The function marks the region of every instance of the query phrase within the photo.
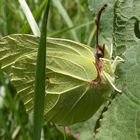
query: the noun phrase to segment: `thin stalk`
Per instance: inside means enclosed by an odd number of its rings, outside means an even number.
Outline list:
[[[61,3],[61,1],[57,0],[52,0],[53,3],[58,10],[65,21],[68,27],[70,28],[74,26],[72,21],[68,14]],[[75,41],[79,41],[79,39],[78,38],[75,30],[71,30],[71,33]]]
[[[22,10],[23,10],[26,17],[28,21],[28,23],[29,23],[32,30],[34,34],[34,35],[39,36],[40,36],[40,32],[37,24],[33,16],[32,15],[32,14],[25,0],[19,0],[20,6],[21,4]]]
[[[96,27],[94,23],[93,28],[90,34],[87,45],[89,45],[90,46],[93,39],[96,34]]]
[[[43,18],[42,24],[41,35],[39,45],[37,59],[36,78],[35,76],[35,89],[34,106],[34,117],[33,115],[34,123],[34,139],[32,140],[40,140],[41,135],[41,131],[43,124],[44,105],[45,89],[45,77],[46,61],[46,41],[47,33],[46,29],[48,17],[49,9],[49,0],[47,2],[47,3]]]
[[[65,127],[64,128],[64,132],[63,137],[64,135],[64,140],[68,139],[66,138],[66,134]]]
[[[94,23],[94,21],[90,21],[88,22],[80,25],[74,26],[69,28],[69,27],[62,29],[59,31],[50,33],[49,36],[54,37],[61,34],[65,32],[65,33],[73,29],[76,30],[78,30],[85,27]]]
[[[34,20],[38,22],[41,18],[42,11],[44,10],[47,0],[43,0],[42,2],[41,0],[41,3],[37,9],[36,9],[32,12],[33,18],[34,18],[36,19]],[[19,33],[29,33],[31,29],[29,28],[31,28],[28,23],[30,21],[27,22],[26,20],[23,24],[22,28],[19,30]],[[35,26],[35,25],[34,24],[34,26]],[[33,31],[32,30],[32,32],[33,32]],[[40,34],[40,33],[39,32],[39,34]]]

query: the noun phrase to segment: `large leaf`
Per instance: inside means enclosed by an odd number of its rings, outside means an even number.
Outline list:
[[[83,122],[77,123],[71,126],[70,127],[73,135],[75,135],[75,133],[79,133],[79,135],[78,140],[92,140],[94,139],[94,135],[93,133],[95,129],[96,131],[97,123],[99,121],[96,121],[100,118],[100,114],[101,115],[103,110],[106,105],[104,103],[101,108],[100,106],[100,109],[88,120]]]
[[[109,107],[108,111],[103,115],[103,119],[101,122],[101,128],[97,131],[99,131],[96,136],[96,139],[105,140],[139,140],[140,138],[140,116],[139,118],[140,112],[140,84],[139,86],[140,78],[140,55],[139,57],[140,51],[140,35],[139,28],[140,14],[139,9],[140,5],[140,1],[138,0],[117,0],[115,6],[114,30],[114,44],[116,48],[116,54],[120,54],[124,57],[125,63],[121,65],[121,66],[118,70],[118,74],[120,78],[118,79],[118,83],[123,87],[123,91],[121,95],[118,95]]]
[[[49,38],[47,42],[47,69],[46,80],[48,86],[46,90],[45,105],[45,110],[44,114],[47,119],[63,125],[70,124],[82,121],[87,119],[91,117],[99,108],[103,104],[106,99],[106,97],[110,92],[111,87],[107,80],[103,75],[102,79],[102,83],[96,86],[91,84],[91,81],[96,79],[97,75],[97,70],[95,64],[95,60],[93,50],[89,47],[83,44],[77,43],[69,40],[61,39],[55,39]],[[21,97],[25,104],[27,111],[31,111],[33,107],[33,100],[32,98],[34,93],[33,89],[34,85],[35,67],[36,57],[38,45],[38,38],[33,36],[27,35],[12,35],[2,38],[0,41],[0,63],[2,63],[3,69],[9,73],[12,81],[16,87],[18,93]],[[104,66],[103,64],[103,70],[111,74],[110,68],[110,64],[106,65],[106,61]]]

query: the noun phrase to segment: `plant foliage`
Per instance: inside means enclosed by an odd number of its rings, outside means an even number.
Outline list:
[[[110,139],[115,140],[139,140],[140,138],[140,130],[139,132],[140,126],[140,121],[139,117],[140,107],[139,109],[140,104],[139,99],[140,101],[140,95],[139,93],[140,89],[139,82],[140,76],[139,72],[140,68],[140,59],[139,55],[140,49],[140,40],[139,36],[140,34],[138,24],[140,20],[140,14],[139,9],[140,5],[140,1],[136,0],[133,1],[129,0],[117,0],[114,7],[115,11],[114,12],[114,32],[113,36],[114,40],[114,45],[116,54],[120,55],[124,58],[125,62],[125,63],[120,66],[117,71],[117,75],[119,75],[118,82],[118,84],[122,87],[123,87],[121,95],[117,95],[108,108],[107,113],[106,111],[103,115],[103,119],[101,121],[101,126],[97,133],[96,138],[98,140],[106,140]]]

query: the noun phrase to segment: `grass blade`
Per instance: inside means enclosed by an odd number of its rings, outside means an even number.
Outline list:
[[[44,10],[47,0],[43,0],[43,2],[42,0],[38,8],[33,11],[32,14],[36,21],[39,22],[40,19],[41,21],[41,15],[43,10]],[[30,32],[30,28],[29,24],[25,21],[22,27],[19,31],[19,33],[29,33]]]
[[[20,6],[21,4],[22,10],[23,10],[26,17],[28,21],[28,23],[29,23],[32,30],[34,34],[34,35],[39,36],[40,36],[40,32],[37,24],[28,6],[25,0],[19,0]]]
[[[49,0],[47,2],[47,3],[45,11],[43,18],[42,24],[41,35],[39,45],[37,60],[36,76],[35,79],[35,90],[34,107],[34,140],[40,140],[41,135],[41,131],[43,123],[44,106],[45,87],[45,77],[46,61],[46,38],[47,34],[46,29],[48,17],[49,9]]]
[[[68,14],[67,13],[63,6],[59,0],[52,0],[53,2],[53,3],[60,13],[61,15],[64,19],[69,28],[73,27],[74,26],[72,21]],[[79,41],[79,40],[75,31],[76,30],[71,30],[71,33],[75,41]]]

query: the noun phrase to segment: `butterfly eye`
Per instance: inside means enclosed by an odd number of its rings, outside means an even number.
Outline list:
[[[104,57],[104,53],[105,45],[102,46],[104,47],[99,46],[97,47],[96,56],[97,59],[102,58]]]
[[[104,56],[101,50],[99,50],[97,54],[96,53],[97,58],[103,58]]]

